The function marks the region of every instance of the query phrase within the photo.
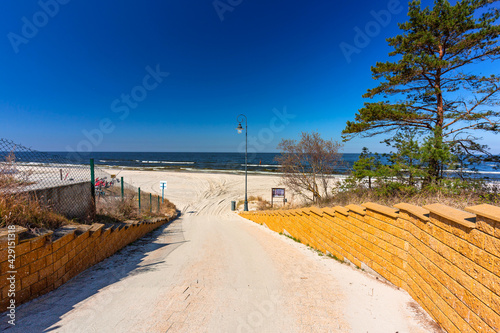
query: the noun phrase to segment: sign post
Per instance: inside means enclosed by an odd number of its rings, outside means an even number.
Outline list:
[[[273,207],[273,204],[274,198],[282,198],[283,200],[283,206],[285,203],[285,189],[283,188],[272,188],[272,194],[271,203],[271,207]]]
[[[164,201],[164,190],[166,189],[167,185],[167,181],[160,181],[160,188],[162,191],[162,204]]]

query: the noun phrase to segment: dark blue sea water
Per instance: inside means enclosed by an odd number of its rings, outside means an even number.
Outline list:
[[[166,153],[150,152],[95,152],[82,157],[82,161],[87,163],[89,158],[94,158],[95,164],[101,166],[125,167],[130,168],[162,170],[189,170],[187,171],[199,170],[240,171],[245,170],[245,155],[241,153],[193,153],[171,152]],[[248,171],[255,172],[274,172],[279,171],[279,166],[275,159],[278,153],[248,153]],[[358,154],[345,154],[347,164],[350,165],[357,159]],[[348,166],[342,166],[338,168],[337,172],[341,173],[348,171]],[[68,153],[52,153],[64,156]]]
[[[75,155],[71,156],[64,152],[51,152],[46,154],[61,158],[72,157],[72,163],[88,164],[90,159],[93,158],[96,165],[102,168],[113,167],[132,169],[151,170],[169,170],[202,171],[239,172],[244,170],[245,166],[245,155],[241,153],[207,153],[157,152],[95,152],[88,154],[78,156],[79,160],[75,160]],[[255,153],[253,154],[248,154],[248,171],[252,173],[272,173],[279,172],[280,167],[275,160],[277,153]],[[473,176],[483,178],[500,180],[500,171],[496,169],[494,163],[485,163],[480,165],[476,166],[477,172]],[[347,173],[360,155],[347,153],[343,155],[343,165],[336,168],[336,173],[341,174]],[[44,159],[47,155],[43,153],[35,156],[31,155],[18,155],[18,162],[39,163],[44,163]]]

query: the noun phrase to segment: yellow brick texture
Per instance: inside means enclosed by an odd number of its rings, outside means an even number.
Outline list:
[[[481,205],[467,208],[465,212],[438,204],[430,205],[423,208],[403,203],[391,208],[368,202],[362,206],[354,205],[319,209],[315,208],[242,213],[241,216],[258,223],[265,223],[272,231],[289,233],[294,237],[320,251],[334,255],[342,260],[348,260],[358,266],[364,263],[393,284],[403,288],[448,332],[500,332],[500,213],[500,208],[488,205]]]
[[[130,227],[120,228],[115,230],[107,229],[103,231],[103,224],[93,224],[88,231],[77,236],[74,231],[54,241],[51,240],[52,232],[45,235],[21,242],[16,245],[16,303],[20,304],[57,288],[87,268],[103,260],[125,246],[160,226],[169,221],[165,219],[154,223],[142,222],[137,223]],[[0,305],[9,303],[7,292],[8,287],[1,283],[8,280],[0,272]],[[0,258],[6,257],[1,261],[0,266],[3,272],[8,270],[7,247],[1,247],[0,252]],[[5,241],[0,238],[0,242]]]

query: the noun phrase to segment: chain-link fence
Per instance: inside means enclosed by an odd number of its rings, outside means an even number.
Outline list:
[[[93,218],[94,208],[91,187],[90,169],[88,165],[77,164],[61,156],[39,152],[4,139],[0,139],[0,226],[15,223],[23,225],[40,225],[53,220],[55,224],[61,223],[63,219],[50,212],[56,212],[68,218],[75,218],[86,220]]]
[[[100,221],[122,221],[128,219],[140,219],[155,216],[164,216],[167,212],[172,215],[176,208],[167,201],[162,203],[160,198],[149,193],[143,192],[138,188],[126,183],[118,174],[109,173],[93,165],[93,160],[70,160],[63,155],[55,153],[51,154],[33,150],[5,139],[0,139],[0,227],[11,224],[15,224],[31,227],[45,227],[53,229],[61,225],[69,219],[75,219],[81,222]]]
[[[174,205],[158,196],[148,192],[143,191],[139,188],[131,185],[124,178],[120,176],[119,171],[113,173],[104,170],[98,167],[94,167],[96,207],[97,214],[120,219],[132,219],[157,216],[162,216],[168,212],[172,213],[175,209]]]

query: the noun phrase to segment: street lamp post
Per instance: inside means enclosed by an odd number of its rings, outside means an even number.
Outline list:
[[[245,194],[244,207],[244,211],[248,211],[247,189],[247,149],[248,145],[247,136],[248,132],[247,127],[247,118],[245,115],[241,114],[237,117],[238,124],[239,123],[237,128],[236,128],[239,134],[241,134],[243,130],[243,128],[241,124],[242,120],[239,120],[243,118],[244,118],[245,122],[245,173]]]

